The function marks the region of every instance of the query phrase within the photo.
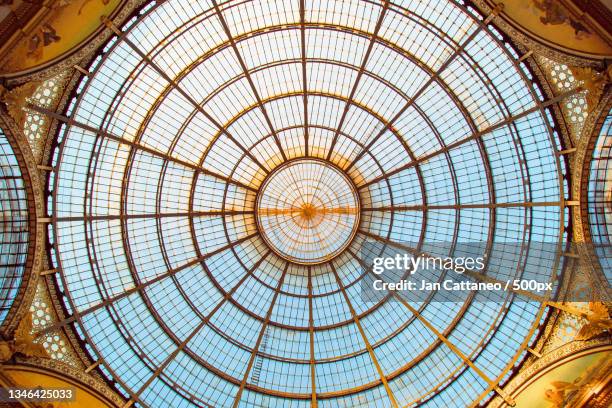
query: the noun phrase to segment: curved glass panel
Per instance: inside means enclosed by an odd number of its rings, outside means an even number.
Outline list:
[[[608,282],[612,282],[612,199],[612,113],[608,113],[604,121],[603,126],[595,146],[591,166],[589,179],[588,202],[590,229],[595,251]]]
[[[399,249],[437,256],[483,255],[486,259],[486,277],[501,281],[527,275],[549,279],[560,272],[553,249],[564,243],[563,176],[552,128],[529,73],[517,62],[518,55],[480,15],[461,1],[229,1],[222,4],[171,0],[150,6],[111,40],[84,80],[69,112],[71,120],[60,132],[53,192],[54,235],[66,308],[78,317],[74,325],[106,377],[132,402],[150,406],[285,407],[391,406],[405,406],[419,402],[433,406],[465,406],[492,396],[496,384],[505,381],[541,322],[541,303],[523,294],[437,292],[420,300],[388,292],[373,300],[362,296],[371,272],[364,265],[368,256]],[[323,199],[301,205],[291,237],[306,246],[288,245],[294,252],[283,254],[283,241],[263,238],[284,219],[258,224],[260,214],[287,217],[285,198],[296,194],[292,186],[311,185]],[[311,241],[308,223],[323,212],[321,202],[330,203],[329,217],[343,227]],[[303,160],[321,173],[284,172],[268,205],[259,202],[272,178],[293,160]],[[534,250],[535,242],[552,246],[548,251]],[[435,271],[441,279],[449,270]]]
[[[0,209],[2,213],[0,235],[0,324],[4,321],[18,293],[22,281],[27,259],[29,241],[27,197],[24,182],[20,168],[13,150],[5,134],[0,129]]]

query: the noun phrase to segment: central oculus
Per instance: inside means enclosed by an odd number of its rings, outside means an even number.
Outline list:
[[[296,263],[310,265],[326,262],[338,255],[350,244],[358,228],[360,215],[359,198],[355,185],[339,168],[332,164],[318,159],[310,158],[292,160],[274,169],[264,181],[257,196],[256,205],[257,225],[264,240],[273,251],[284,259]]]

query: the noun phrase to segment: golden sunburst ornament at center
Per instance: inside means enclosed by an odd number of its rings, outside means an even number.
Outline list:
[[[256,202],[257,225],[265,242],[276,254],[291,262],[308,265],[318,264],[329,260],[340,254],[351,242],[358,228],[360,216],[360,200],[354,183],[336,166],[319,159],[309,158],[290,161],[280,166],[269,175],[260,188]]]

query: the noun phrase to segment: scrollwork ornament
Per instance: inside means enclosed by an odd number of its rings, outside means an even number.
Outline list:
[[[22,320],[16,330],[12,340],[0,341],[0,363],[4,363],[10,359],[17,353],[29,357],[39,357],[48,358],[48,354],[42,345],[34,342],[34,338],[31,333],[32,329],[32,320],[30,314],[25,314]]]
[[[25,116],[26,114],[24,110],[27,104],[28,99],[40,85],[41,81],[33,81],[17,86],[11,89],[7,89],[0,85],[0,100],[4,103],[9,114],[18,125],[22,127],[25,122]]]
[[[584,87],[587,92],[586,98],[589,111],[596,107],[602,95],[607,84],[609,84],[612,78],[612,65],[608,69],[601,72],[595,70],[589,67],[570,67],[570,69],[578,81],[582,81]]]

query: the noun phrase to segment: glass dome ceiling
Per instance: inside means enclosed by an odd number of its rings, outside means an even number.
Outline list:
[[[4,322],[18,294],[26,268],[29,245],[29,226],[28,207],[26,187],[16,155],[6,135],[0,129],[0,209],[2,213],[0,233],[0,325]]]
[[[488,277],[502,280],[528,273],[552,276],[559,272],[559,262],[529,251],[532,242],[564,244],[563,175],[551,117],[530,74],[515,51],[485,17],[462,1],[240,1],[216,2],[171,0],[148,5],[122,28],[109,25],[116,34],[90,68],[68,110],[53,161],[58,171],[51,177],[54,257],[68,317],[60,324],[72,324],[101,371],[132,404],[147,406],[278,407],[401,406],[464,406],[491,398],[522,357],[544,315],[542,304],[510,292],[503,300],[485,292],[456,297],[441,292],[421,301],[392,292],[373,302],[360,296],[369,269],[363,267],[366,243],[423,251],[439,256],[457,255],[461,242],[481,242]],[[513,244],[519,252],[501,248],[498,244]]]
[[[588,208],[591,238],[594,245],[594,249],[608,283],[612,280],[612,246],[610,240],[612,236],[612,152],[612,112],[608,112],[604,119],[599,136],[595,144],[590,169],[588,195]]]

